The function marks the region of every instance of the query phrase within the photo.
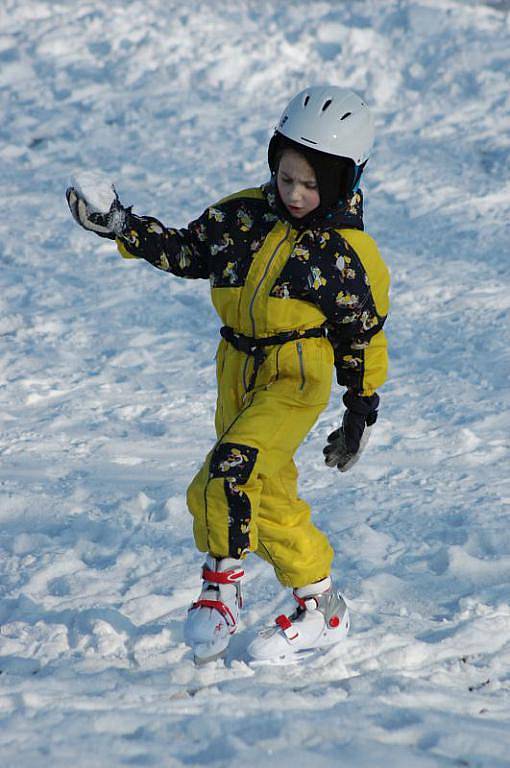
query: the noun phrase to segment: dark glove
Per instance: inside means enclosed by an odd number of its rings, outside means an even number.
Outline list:
[[[96,205],[92,205],[87,199],[84,193],[79,187],[71,186],[66,190],[66,196],[69,207],[74,219],[84,228],[104,238],[114,239],[125,231],[128,211],[121,204],[114,186],[110,185],[111,190],[109,195],[103,193],[102,197],[105,201],[105,210],[99,210]]]
[[[326,464],[331,467],[337,467],[341,472],[345,472],[353,466],[358,460],[368,441],[372,425],[376,422],[378,413],[379,397],[375,392],[372,396],[364,397],[349,391],[344,394],[343,400],[346,410],[343,417],[342,426],[327,437],[328,443],[323,450]]]

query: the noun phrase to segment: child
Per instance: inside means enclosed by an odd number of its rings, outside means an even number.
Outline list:
[[[152,217],[140,217],[121,205],[113,186],[100,190],[88,192],[79,183],[67,190],[69,207],[80,226],[115,240],[123,257],[145,259],[158,268],[182,277],[210,279],[213,303],[224,324],[217,354],[218,399],[215,420],[217,441],[188,490],[187,503],[194,520],[194,537],[199,550],[206,553],[202,591],[186,615],[185,638],[199,664],[223,655],[238,625],[245,556],[252,551],[270,563],[282,585],[291,587],[298,606],[292,616],[280,615],[272,628],[259,633],[248,648],[252,658],[264,662],[290,658],[339,642],[349,630],[348,610],[342,597],[333,587],[330,575],[333,551],[328,539],[311,522],[309,505],[297,496],[297,471],[292,457],[329,401],[333,365],[340,385],[345,386],[343,425],[330,435],[324,451],[326,464],[345,472],[360,456],[376,418],[379,398],[375,390],[385,381],[387,366],[386,340],[382,329],[388,310],[389,274],[373,240],[363,231],[360,179],[373,143],[373,120],[367,105],[353,92],[335,86],[309,87],[290,101],[270,142],[268,153],[271,180],[262,186],[238,192],[213,205],[185,229],[169,229]]]

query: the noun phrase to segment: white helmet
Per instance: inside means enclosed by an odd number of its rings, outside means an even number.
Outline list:
[[[278,133],[301,145],[332,155],[351,159],[356,166],[362,166],[367,161],[374,142],[374,122],[372,114],[365,102],[351,90],[335,86],[325,85],[323,86],[312,86],[302,91],[291,100],[284,111],[276,128]]]

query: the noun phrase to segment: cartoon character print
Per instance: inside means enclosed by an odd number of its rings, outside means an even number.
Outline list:
[[[243,488],[249,479],[254,467],[258,453],[258,449],[246,445],[231,443],[222,443],[215,448],[211,457],[210,468],[210,478],[223,478],[224,488],[228,511],[228,544],[230,556],[238,558],[243,556],[250,548],[251,503],[248,495]]]
[[[245,208],[240,208],[236,214],[240,231],[244,232],[248,232],[252,227],[254,223],[253,217],[247,212]]]
[[[210,251],[213,256],[217,255],[220,252],[224,250],[229,247],[234,245],[234,241],[232,237],[229,233],[224,233],[221,239],[220,243],[212,244],[210,247]]]
[[[345,325],[353,323],[358,319],[358,315],[355,313],[351,313],[353,314],[348,314],[342,317],[340,321],[339,322],[343,325]]]
[[[271,296],[282,299],[286,299],[290,298],[289,283],[285,281],[285,283],[275,285],[271,293]]]
[[[266,198],[268,203],[271,208],[274,208],[276,205],[276,195],[273,191],[268,188],[266,188]]]
[[[345,368],[356,371],[361,369],[362,363],[362,358],[351,355],[345,355],[341,357],[342,361],[342,366]]]
[[[225,493],[228,505],[228,528],[229,550],[230,556],[238,559],[244,556],[250,549],[251,511],[251,506],[249,497],[240,489],[225,481]]]
[[[243,485],[248,479],[255,463],[258,452],[258,450],[249,446],[231,443],[221,443],[215,450],[211,459],[211,463],[210,467],[211,477],[224,477],[230,482]]]
[[[215,221],[220,223],[225,220],[225,213],[221,210],[217,208],[211,207],[208,210],[208,218]]]
[[[248,457],[238,448],[233,447],[230,452],[228,456],[219,464],[219,468],[222,473],[226,473],[233,468],[242,465],[249,461]]]
[[[238,506],[241,507],[248,503],[249,503],[248,497],[239,485],[231,478],[226,478],[228,489],[227,495],[230,497],[231,502],[235,502],[231,505],[236,507],[236,500]],[[250,527],[250,518],[248,517],[241,519],[236,519],[231,515],[229,515],[229,525],[238,525],[241,533],[245,534],[249,533]],[[238,497],[235,501],[233,497]]]
[[[336,268],[340,273],[343,280],[356,280],[356,274],[355,270],[351,267],[352,261],[350,256],[346,254],[343,256],[337,253],[335,255],[336,260],[335,264]]]
[[[212,226],[207,227],[208,237],[208,245],[207,250],[210,257],[208,268],[208,273],[211,288],[242,286],[250,267],[253,255],[259,251],[265,240],[265,233],[271,229],[267,224],[261,224],[258,210],[252,208],[248,202],[241,204],[235,201],[227,202],[225,210],[220,206],[207,211],[208,220],[213,219]],[[219,224],[215,223],[221,218],[215,214],[218,209],[224,217],[223,222]]]
[[[362,199],[360,192],[356,192],[350,199],[347,206],[349,214],[356,215],[358,214]]]
[[[297,243],[291,254],[290,258],[295,258],[300,261],[305,262],[309,261],[310,257],[310,251],[305,247]]]
[[[222,273],[223,278],[228,279],[231,284],[235,284],[238,280],[238,276],[236,270],[236,262],[227,262],[226,266]]]
[[[250,518],[244,518],[237,520],[230,514],[228,517],[228,526],[231,528],[237,525],[240,533],[244,535],[249,534],[250,530]]]
[[[308,279],[310,287],[318,291],[321,287],[326,285],[327,283],[326,279],[322,275],[321,268],[314,266],[311,269],[310,274]]]
[[[343,307],[352,308],[358,306],[359,302],[359,297],[355,294],[351,294],[340,291],[336,297],[335,302],[338,307]]]
[[[192,252],[190,246],[183,246],[180,250],[178,256],[178,262],[180,269],[185,270],[191,264],[192,258]]]
[[[377,326],[379,322],[379,318],[377,316],[373,315],[368,311],[363,311],[360,317],[360,324],[363,331],[368,331]]]
[[[197,239],[201,242],[206,242],[208,238],[207,234],[207,230],[205,224],[203,223],[199,223],[199,224],[195,226],[195,232]]]
[[[320,249],[325,249],[327,246],[331,238],[331,234],[327,231],[322,231],[324,232],[320,232],[318,238],[318,242]]]
[[[130,244],[135,246],[135,248],[139,248],[140,244],[140,237],[138,232],[134,229],[130,229],[128,234],[127,234],[126,238]]]
[[[170,263],[168,258],[165,252],[162,251],[159,256],[159,261],[158,259],[157,266],[161,269],[167,271],[171,270],[170,269]]]
[[[307,230],[296,244],[287,263],[271,291],[270,295],[279,298],[294,298],[311,300],[321,306],[329,305],[329,309],[340,307],[344,310],[349,304],[350,292],[344,289],[345,278],[357,276],[346,267],[345,257],[341,255],[338,241],[345,242],[332,231],[327,230],[315,232]],[[344,288],[338,297],[338,302],[334,304],[339,288]],[[301,265],[307,265],[305,270]]]

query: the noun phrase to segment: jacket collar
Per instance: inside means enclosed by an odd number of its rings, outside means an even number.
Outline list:
[[[300,219],[293,217],[288,211],[282,202],[275,183],[272,179],[261,187],[269,207],[279,218],[290,223],[296,230],[317,230],[321,231],[331,229],[347,228],[363,230],[363,195],[361,190],[356,191],[348,201],[341,201],[336,205],[325,210],[320,206],[305,217]]]

